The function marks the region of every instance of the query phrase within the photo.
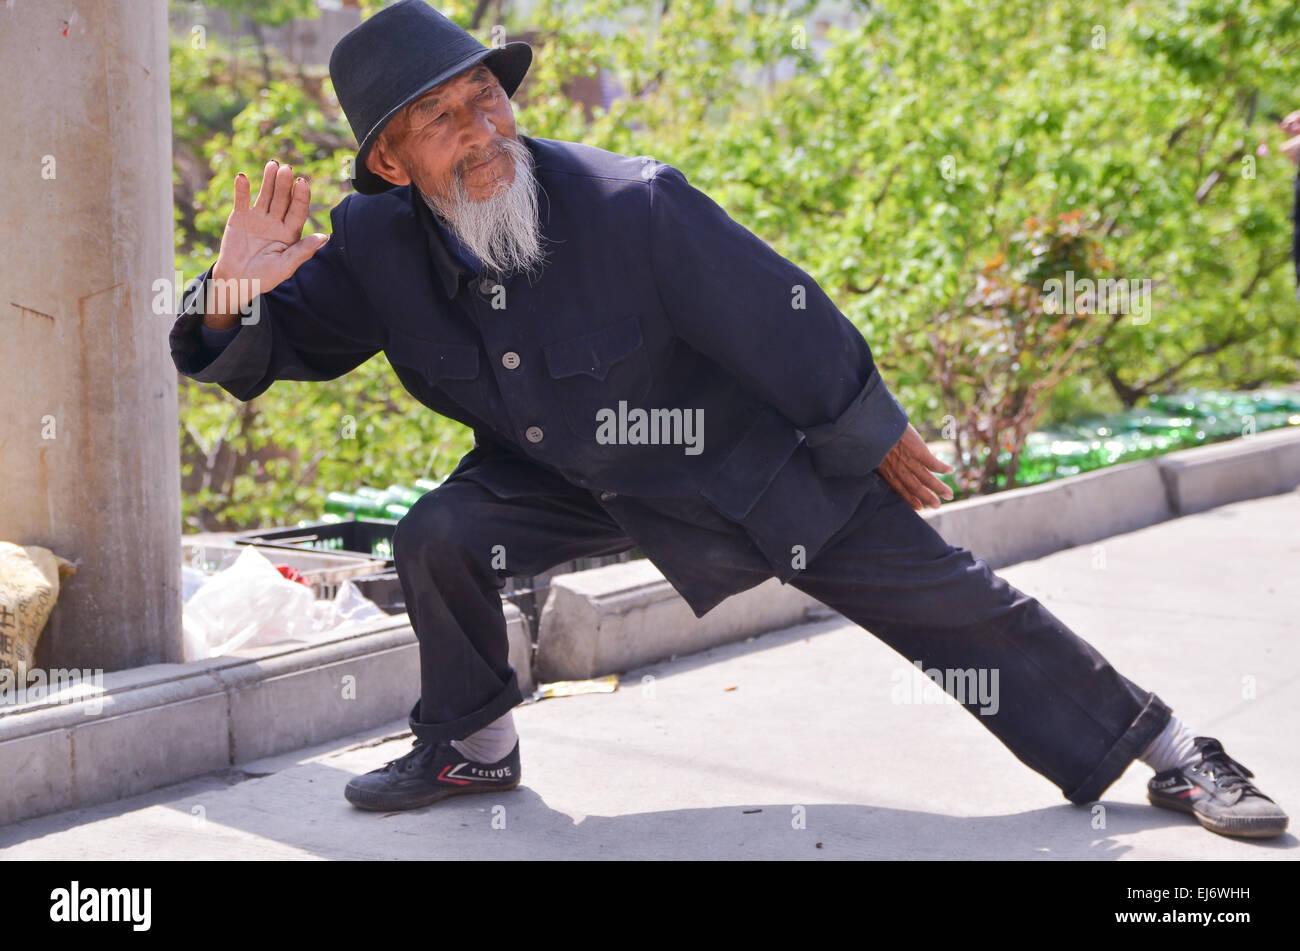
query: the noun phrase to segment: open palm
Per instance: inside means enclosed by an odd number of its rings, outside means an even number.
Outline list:
[[[223,233],[219,254],[212,276],[216,281],[237,281],[238,291],[227,296],[227,315],[235,308],[244,311],[252,297],[267,292],[288,278],[328,240],[328,235],[317,233],[302,237],[310,206],[310,187],[304,179],[294,179],[292,167],[273,160],[266,165],[261,187],[255,201],[250,206],[250,182],[242,172],[235,177],[234,206]]]

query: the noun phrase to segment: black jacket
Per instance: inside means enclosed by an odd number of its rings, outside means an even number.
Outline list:
[[[581,144],[519,136],[534,155],[548,264],[534,285],[524,277],[478,280],[449,253],[428,209],[409,185],[374,196],[349,195],[332,210],[332,239],[288,280],[261,297],[257,323],[247,323],[216,356],[201,343],[199,278],[189,286],[169,341],[180,372],[250,401],[279,379],[326,380],[345,374],[383,349],[404,386],[422,405],[473,428],[477,443],[452,476],[477,478],[499,495],[530,492],[539,476],[588,489],[699,614],[751,584],[710,569],[728,559],[754,558],[786,582],[819,552],[881,478],[872,471],[904,432],[908,419],[878,373],[866,341],[809,276],[735,221],[676,169],[647,157],[626,157]],[[702,412],[702,444],[648,443],[606,441],[597,421],[640,408]],[[663,440],[686,436],[660,416]]]

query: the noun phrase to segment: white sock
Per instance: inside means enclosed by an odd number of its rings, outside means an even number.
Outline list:
[[[1172,715],[1166,727],[1137,758],[1150,766],[1158,773],[1192,762],[1197,756],[1194,745],[1194,738],[1197,734],[1185,726],[1177,716]]]
[[[511,710],[504,715],[465,739],[451,741],[451,745],[460,753],[473,761],[481,763],[496,763],[510,753],[518,739]]]

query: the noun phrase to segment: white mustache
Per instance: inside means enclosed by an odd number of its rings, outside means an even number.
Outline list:
[[[499,156],[504,152],[504,148],[500,148],[482,160],[467,162],[461,171],[468,171],[480,165],[485,164]]]

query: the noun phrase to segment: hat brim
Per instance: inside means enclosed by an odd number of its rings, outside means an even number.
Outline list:
[[[508,98],[513,96],[531,65],[533,54],[531,45],[517,40],[495,48],[482,48],[432,78],[377,121],[359,145],[355,160],[355,176],[352,180],[353,189],[362,194],[378,194],[398,186],[370,171],[365,164],[367,156],[388,122],[412,102],[442,83],[482,62],[495,74]]]

